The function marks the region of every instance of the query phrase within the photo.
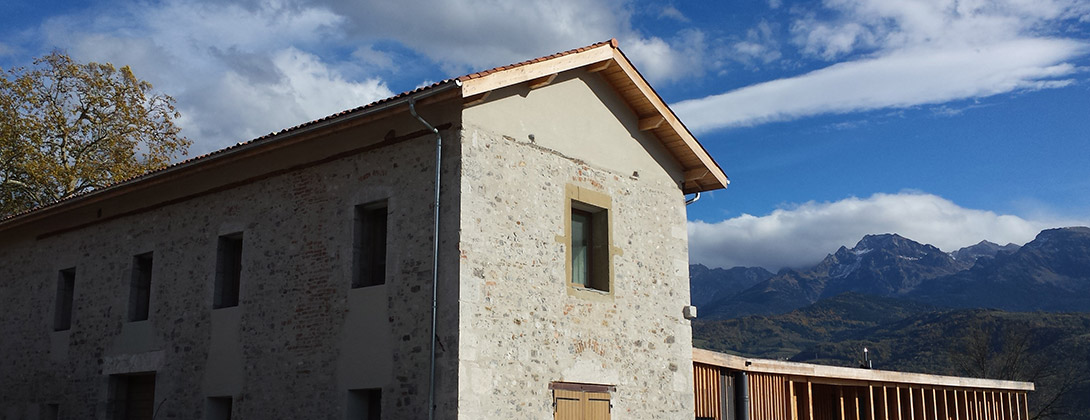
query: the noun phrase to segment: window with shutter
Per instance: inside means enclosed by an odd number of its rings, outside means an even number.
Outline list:
[[[610,393],[615,387],[606,385],[567,383],[550,383],[554,398],[554,420],[609,420],[611,415],[611,408]]]

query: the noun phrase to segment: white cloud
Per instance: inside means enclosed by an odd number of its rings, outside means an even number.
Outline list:
[[[678,21],[678,22],[687,23],[691,20],[675,7],[671,5],[667,5],[662,8],[660,14],[660,18],[666,18]]]
[[[673,44],[656,37],[647,38],[631,37],[620,39],[621,47],[625,54],[636,65],[643,76],[654,82],[661,82],[678,80],[686,76],[694,76],[702,74],[705,68],[704,57],[707,50],[704,32],[694,29],[680,31]]]
[[[394,40],[436,61],[449,73],[462,73],[516,62],[614,38],[620,40],[622,47],[646,77],[656,82],[666,82],[699,73],[704,69],[692,66],[690,37],[683,32],[672,39],[646,35],[632,27],[632,13],[628,0],[606,0],[594,2],[575,0],[545,0],[529,2],[514,0],[461,0],[439,1],[432,0],[380,1],[330,0],[328,4],[332,10],[348,20],[345,29],[349,35],[362,40]]]
[[[703,34],[694,30],[681,30],[672,38],[648,36],[633,28],[628,0],[608,0],[590,3],[574,0],[548,0],[529,2],[510,0],[419,0],[402,2],[331,0],[308,2],[293,0],[243,0],[226,2],[167,0],[162,2],[102,4],[100,8],[81,9],[77,14],[52,17],[39,26],[41,49],[61,47],[78,59],[130,64],[138,75],[178,99],[183,134],[195,141],[191,152],[199,154],[391,95],[380,74],[396,74],[400,66],[437,64],[450,76],[516,62],[616,37],[645,76],[658,83],[702,73]],[[394,56],[382,44],[408,47],[410,53]],[[405,87],[415,85],[419,80],[396,80]],[[405,55],[417,63],[399,62]]]
[[[823,3],[834,18],[817,18],[815,13],[803,13],[792,25],[793,41],[804,55],[821,60],[848,60],[812,72],[679,103],[674,108],[695,132],[727,127],[752,125],[829,113],[842,113],[887,108],[900,108],[988,96],[1015,91],[1064,87],[1072,82],[1064,78],[1080,70],[1071,61],[1090,53],[1087,42],[1061,37],[1062,22],[1086,18],[1090,6],[1080,1],[1029,1],[1015,0],[977,1],[928,0],[910,1],[864,0],[828,0]]]
[[[732,52],[731,57],[736,60],[748,66],[754,66],[758,64],[767,64],[780,59],[782,55],[779,49],[779,43],[776,39],[772,25],[766,21],[761,21],[754,28],[748,29],[744,40],[738,41],[731,45]]]
[[[1029,220],[1013,215],[1002,215],[989,211],[965,208],[936,195],[910,192],[895,194],[876,194],[867,198],[849,198],[834,202],[810,202],[776,210],[765,216],[744,215],[715,223],[697,221],[689,223],[690,257],[691,262],[720,267],[761,266],[774,271],[784,267],[805,267],[816,263],[841,246],[851,247],[866,234],[894,233],[919,242],[933,245],[947,252],[985,240],[1003,244],[1009,243],[1024,244],[1045,228],[1082,224],[1087,221],[1044,219]]]
[[[708,97],[676,103],[673,108],[693,131],[702,132],[724,127],[751,125],[828,113],[839,113],[940,103],[967,98],[979,98],[1013,91],[1062,87],[1071,81],[1055,79],[1069,76],[1077,70],[1073,65],[1063,62],[1085,52],[1086,45],[1076,41],[1053,39],[1025,39],[978,47],[900,50],[885,56],[842,63],[796,77],[771,81]]]
[[[151,81],[159,90],[175,96],[182,117],[178,122],[186,136],[195,141],[190,154],[203,153],[392,95],[382,80],[362,74],[352,78],[338,71],[336,59],[323,59],[302,49],[339,39],[345,20],[327,9],[316,7],[297,8],[270,1],[254,5],[197,3],[177,0],[162,3],[120,6],[111,13],[87,16],[60,16],[42,23],[42,32],[48,44],[63,47],[80,60],[130,64],[138,76]],[[381,66],[381,57],[372,57]]]

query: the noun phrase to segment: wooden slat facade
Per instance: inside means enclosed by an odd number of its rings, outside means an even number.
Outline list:
[[[889,381],[874,381],[763,372],[748,372],[749,420],[1029,420],[1027,401],[1028,392],[1033,386],[1011,389],[979,388],[967,386],[931,385],[920,383],[900,383]],[[742,401],[736,396],[723,394],[736,392],[736,387],[723,385],[727,379],[733,380],[740,371],[738,366],[726,367],[694,361],[695,418],[702,419],[729,420],[735,418],[732,408],[724,405],[724,401]],[[894,377],[899,373],[881,371],[875,376]],[[966,383],[981,384],[989,381],[966,379]]]
[[[698,364],[694,364],[694,381],[696,397],[696,412],[695,416],[698,418],[704,418],[718,420],[724,420],[722,415],[721,380],[720,367]]]

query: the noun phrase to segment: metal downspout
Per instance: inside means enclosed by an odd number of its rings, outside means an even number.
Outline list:
[[[687,206],[696,202],[700,199],[701,195],[700,192],[696,192],[694,196],[691,198],[686,200],[684,204]]]
[[[748,374],[744,371],[740,371],[736,373],[735,379],[737,387],[736,410],[736,420],[750,420],[750,399],[748,381]]]
[[[418,115],[415,106],[415,98],[409,98],[409,109],[411,114],[436,136],[435,161],[433,230],[432,283],[431,321],[430,371],[429,378],[428,419],[433,420],[435,413],[435,395],[436,353],[437,337],[436,333],[437,319],[438,256],[439,247],[440,207],[441,167],[442,138],[438,130]]]

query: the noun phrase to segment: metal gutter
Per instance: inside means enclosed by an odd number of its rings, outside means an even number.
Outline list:
[[[408,103],[410,114],[435,135],[436,139],[435,150],[435,167],[434,190],[433,222],[432,285],[431,310],[431,338],[429,372],[428,420],[434,419],[435,411],[435,392],[437,329],[437,300],[438,278],[438,263],[440,236],[440,206],[442,150],[442,137],[438,129],[433,126],[418,114],[415,107],[416,97],[410,97]],[[461,86],[461,82],[456,80],[454,85]]]

